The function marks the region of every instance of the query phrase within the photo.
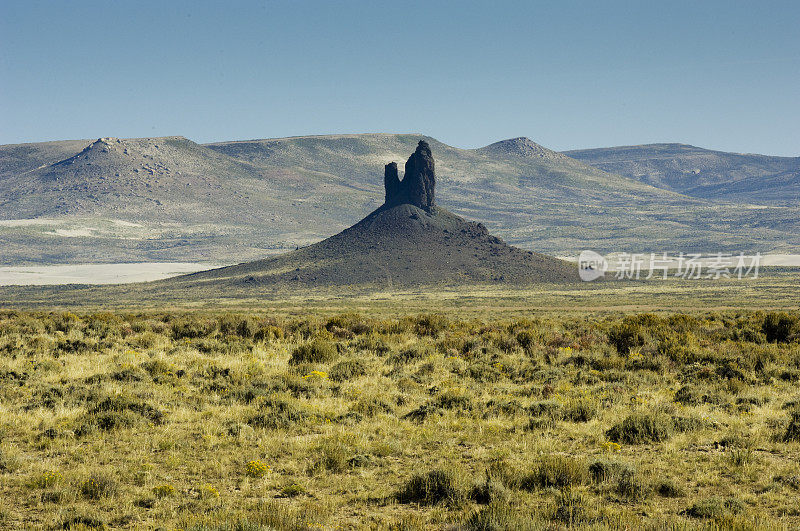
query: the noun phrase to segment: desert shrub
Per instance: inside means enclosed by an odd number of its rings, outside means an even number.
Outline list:
[[[704,391],[692,385],[684,385],[675,393],[674,401],[686,405],[694,406],[708,401],[708,395],[704,393]]]
[[[113,496],[118,491],[118,485],[115,480],[107,476],[96,474],[91,476],[80,484],[80,494],[85,498],[95,500],[100,498]]]
[[[765,317],[762,326],[762,330],[768,342],[787,342],[792,335],[796,333],[798,326],[798,320],[797,316],[791,315],[785,312],[770,312]]]
[[[516,341],[526,352],[530,352],[537,343],[539,339],[539,337],[529,330],[523,330],[518,332],[516,336]]]
[[[378,355],[382,356],[389,352],[391,349],[385,340],[379,336],[374,334],[373,334],[362,337],[355,341],[355,348],[359,350],[373,351]]]
[[[649,338],[647,332],[642,324],[630,318],[626,317],[623,321],[613,326],[608,333],[608,340],[617,350],[621,354],[628,354],[632,349],[644,346]]]
[[[330,341],[322,339],[317,339],[311,342],[301,345],[293,350],[289,363],[293,365],[304,363],[326,363],[334,360],[338,355],[338,350],[336,344]]]
[[[621,472],[614,490],[620,495],[627,498],[635,500],[644,499],[647,495],[649,490],[647,486],[638,476],[634,469],[630,468],[626,468]]]
[[[329,372],[329,376],[333,381],[341,382],[365,375],[366,373],[366,364],[361,359],[352,359],[348,360],[342,361],[332,366]]]
[[[373,417],[378,414],[383,413],[392,413],[394,410],[393,406],[386,400],[379,396],[373,395],[361,396],[351,408],[351,411],[358,413],[367,417]]]
[[[542,528],[541,523],[531,519],[531,515],[524,513],[517,508],[513,508],[505,503],[493,503],[489,505],[476,510],[467,515],[462,522],[460,529],[467,531],[529,531]]]
[[[562,411],[562,419],[572,422],[587,422],[597,417],[599,411],[596,403],[588,400],[583,399],[581,400],[573,400],[567,403],[567,404]]]
[[[0,448],[0,474],[5,473],[11,473],[16,471],[20,468],[21,464],[21,460],[17,455],[8,453],[8,452]]]
[[[474,407],[474,403],[471,394],[462,388],[452,388],[444,391],[437,395],[431,404],[435,407],[443,409],[463,411],[472,411]]]
[[[656,482],[654,486],[654,490],[659,496],[671,498],[681,497],[685,495],[684,489],[679,486],[673,479],[669,478]]]
[[[270,469],[268,465],[259,460],[249,460],[245,467],[245,472],[247,476],[254,478],[260,478],[266,475]]]
[[[424,347],[421,348],[417,346],[405,349],[390,356],[388,361],[392,364],[397,365],[405,364],[420,360],[429,357],[432,353],[429,349]]]
[[[571,526],[577,525],[587,520],[587,503],[585,497],[579,492],[570,488],[562,488],[556,496],[552,517],[553,520]]]
[[[695,518],[722,518],[729,515],[735,515],[740,513],[745,509],[744,505],[740,500],[733,498],[724,498],[716,497],[707,498],[696,502],[682,513],[686,515]]]
[[[628,465],[614,461],[600,459],[593,462],[588,466],[588,471],[593,481],[599,483],[609,481],[620,476],[621,474],[629,469]]]
[[[280,491],[280,497],[291,498],[296,497],[303,494],[306,494],[306,489],[302,485],[295,483],[284,486]]]
[[[256,320],[249,316],[228,314],[221,317],[219,321],[219,330],[221,334],[228,336],[236,336],[247,339],[253,339],[256,333],[259,329],[259,324]]]
[[[352,450],[346,445],[340,441],[335,439],[331,439],[323,442],[315,447],[312,452],[314,456],[314,462],[310,469],[313,471],[320,471],[324,470],[333,473],[341,473],[348,469],[354,455]]]
[[[467,376],[477,382],[484,383],[497,382],[506,377],[501,367],[496,363],[490,363],[482,361],[469,366],[466,372]]]
[[[175,487],[170,484],[163,484],[153,487],[152,490],[153,494],[158,498],[172,497],[175,493]]]
[[[709,426],[710,422],[698,416],[693,415],[685,416],[678,415],[671,417],[672,425],[676,432],[683,433],[697,430]]]
[[[790,413],[790,420],[782,439],[787,442],[792,441],[796,442],[800,442],[800,409],[796,409]]]
[[[252,416],[247,421],[248,425],[255,428],[262,428],[277,429],[286,428],[298,423],[305,421],[310,415],[306,410],[300,407],[294,402],[286,399],[275,397],[271,397],[266,400],[260,405],[259,412]]]
[[[436,337],[449,326],[449,322],[447,318],[442,315],[434,314],[429,314],[427,315],[421,315],[415,319],[414,328],[416,334],[421,337],[424,336]]]
[[[672,420],[667,415],[656,413],[638,413],[629,416],[620,423],[615,425],[606,432],[607,437],[611,440],[615,442],[627,444],[641,444],[661,442],[667,440],[670,436],[674,428]]]
[[[133,413],[155,424],[162,424],[164,419],[164,414],[153,406],[142,400],[125,395],[113,395],[106,396],[92,403],[88,408],[88,414],[98,416],[104,413]]]
[[[463,496],[457,485],[454,474],[447,470],[433,470],[426,473],[415,475],[404,484],[395,494],[399,503],[415,503],[423,505],[432,505],[442,503],[455,503],[461,500]]]
[[[59,527],[64,530],[93,529],[98,529],[102,530],[106,529],[106,524],[101,520],[93,516],[83,514],[79,515],[71,515],[62,520]]]
[[[507,488],[500,479],[494,477],[487,471],[483,481],[475,484],[472,488],[469,494],[469,498],[476,503],[486,505],[491,504],[504,503],[508,501],[510,494]]]
[[[210,336],[216,332],[218,324],[216,320],[197,317],[185,317],[174,321],[171,325],[172,338],[177,340],[184,339],[193,339]]]
[[[563,415],[563,406],[559,403],[553,400],[546,400],[532,403],[529,407],[528,410],[531,416],[539,418],[540,417],[545,417],[553,419],[561,419]]]
[[[538,488],[552,487],[561,488],[582,485],[588,480],[588,468],[582,460],[560,455],[550,455],[541,459],[532,473],[523,478],[520,487],[526,490],[532,490]]]

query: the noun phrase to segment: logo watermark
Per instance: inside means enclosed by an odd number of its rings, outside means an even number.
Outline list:
[[[699,253],[680,253],[676,255],[649,253],[622,253],[605,257],[591,250],[587,250],[580,253],[578,260],[580,278],[584,281],[591,281],[605,277],[607,273],[615,279],[641,280],[678,278],[687,280],[708,279],[731,279],[758,278],[761,259],[760,252],[750,256],[743,253],[737,255],[721,253],[706,255]]]

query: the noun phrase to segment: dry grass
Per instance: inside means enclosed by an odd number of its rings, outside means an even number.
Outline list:
[[[369,318],[350,313],[272,317],[259,313],[32,313],[0,312],[0,528],[158,527],[203,530],[244,529],[387,528],[532,529],[555,527],[797,528],[800,524],[800,442],[797,435],[800,371],[798,313],[729,312],[651,315],[510,316],[464,320],[432,314]]]

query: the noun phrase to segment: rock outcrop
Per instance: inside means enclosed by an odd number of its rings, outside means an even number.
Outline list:
[[[435,209],[435,164],[429,144],[425,140],[420,140],[415,152],[411,155],[405,165],[405,174],[402,181],[398,178],[397,164],[393,162],[385,166],[385,204],[390,207],[402,204],[410,204],[431,212]]]

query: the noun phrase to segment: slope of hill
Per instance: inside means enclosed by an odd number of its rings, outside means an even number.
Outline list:
[[[800,251],[800,208],[795,206],[738,207],[687,196],[604,171],[519,137],[476,149],[458,149],[419,135],[366,134],[318,136],[232,142],[198,145],[184,138],[79,141],[0,147],[0,263],[8,265],[150,261],[194,261],[237,262],[252,260],[317,242],[348,227],[379,206],[381,177],[376,168],[413,150],[419,138],[425,138],[437,154],[437,174],[442,206],[460,216],[484,223],[490,232],[519,247],[560,255],[575,255],[587,247],[601,252],[724,251],[737,252]]]
[[[700,198],[764,205],[797,205],[800,200],[800,157],[779,157],[751,154],[730,153],[710,150],[682,144],[653,144],[569,151],[564,154],[592,165],[601,170],[632,178],[657,187]]]
[[[555,258],[512,247],[489,233],[482,224],[466,221],[435,205],[434,194],[436,183],[434,158],[428,143],[421,140],[406,164],[406,172],[401,183],[396,177],[396,165],[386,165],[385,203],[352,227],[311,246],[273,258],[197,273],[166,281],[167,285],[181,284],[181,289],[207,290],[211,286],[227,290],[245,287],[256,288],[260,286],[305,286],[378,285],[389,289],[399,286],[408,287],[446,283],[454,284],[497,283],[527,284],[543,282],[568,282],[577,280],[576,266]],[[426,190],[424,194],[408,194],[408,190]]]
[[[439,207],[433,214],[412,205],[404,204],[389,208],[376,210],[354,226],[311,246],[269,259],[193,274],[166,282],[171,286],[180,285],[182,290],[196,288],[222,290],[276,286],[284,288],[341,285],[372,285],[386,288],[441,284],[509,283],[516,284],[575,281],[578,275],[575,266],[551,257],[515,248],[488,233],[483,225],[466,221]]]

